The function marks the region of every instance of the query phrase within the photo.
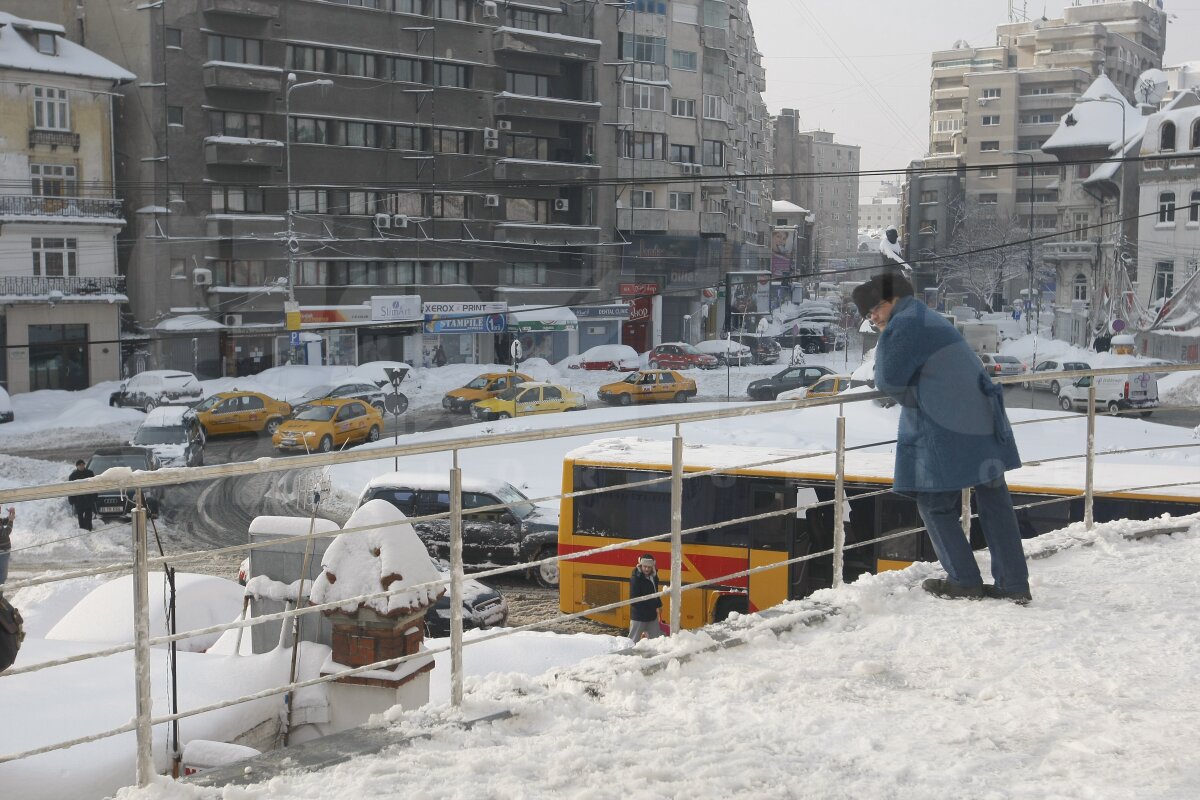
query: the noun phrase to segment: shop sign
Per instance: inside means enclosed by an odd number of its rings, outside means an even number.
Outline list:
[[[619,294],[624,297],[632,297],[657,294],[659,290],[659,285],[654,282],[643,282],[639,283],[618,283],[618,290]]]
[[[371,306],[364,304],[355,306],[322,306],[300,307],[300,320],[302,325],[310,326],[338,325],[368,323],[372,321]]]
[[[429,302],[422,304],[424,333],[433,334],[482,334],[503,333],[506,329],[507,302]]]
[[[572,310],[578,319],[628,319],[630,314],[630,307],[626,304],[618,304],[616,305],[606,305],[573,307]]]
[[[398,296],[372,296],[370,301],[371,311],[371,321],[378,322],[422,321],[423,317],[422,303],[419,295],[402,295]]]
[[[653,306],[653,299],[649,297],[640,297],[633,300],[630,304],[628,322],[643,322],[649,320],[652,314]]]

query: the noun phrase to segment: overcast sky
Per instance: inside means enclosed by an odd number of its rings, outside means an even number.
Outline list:
[[[958,38],[978,47],[995,43],[995,26],[1007,21],[1008,0],[750,0],[750,11],[767,72],[767,105],[774,115],[782,108],[798,108],[802,125],[835,132],[837,140],[861,146],[863,169],[897,169],[926,153],[931,51],[950,48]],[[1176,17],[1169,23],[1165,65],[1200,59],[1200,0],[1165,1],[1165,10]],[[1064,0],[1028,0],[1029,16],[1061,17]],[[874,195],[877,181],[863,182],[863,198]]]

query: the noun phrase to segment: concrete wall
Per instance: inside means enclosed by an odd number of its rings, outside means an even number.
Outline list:
[[[28,391],[30,387],[29,368],[28,325],[71,324],[87,324],[88,330],[89,382],[93,384],[120,379],[119,358],[120,347],[117,342],[119,330],[118,304],[64,302],[53,305],[11,305],[4,314],[7,328],[8,388],[9,394]]]

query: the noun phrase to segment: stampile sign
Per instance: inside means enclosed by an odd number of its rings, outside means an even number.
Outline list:
[[[506,329],[507,302],[427,302],[422,305],[423,315],[423,329],[426,334],[444,334],[503,333]]]

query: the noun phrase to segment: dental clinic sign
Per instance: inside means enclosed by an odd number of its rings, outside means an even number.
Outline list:
[[[507,302],[427,302],[422,305],[423,317],[423,331],[428,334],[480,334],[503,333],[506,329]]]
[[[421,298],[417,295],[403,295],[401,296],[372,296],[370,301],[371,311],[371,321],[376,322],[410,322],[423,321],[423,312]]]

